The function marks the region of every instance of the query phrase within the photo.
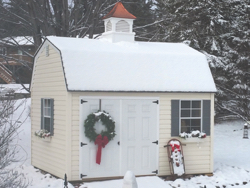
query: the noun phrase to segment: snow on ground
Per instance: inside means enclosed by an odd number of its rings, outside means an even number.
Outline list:
[[[236,121],[232,122],[227,122],[215,125],[214,154],[214,173],[213,177],[201,176],[194,177],[186,180],[178,179],[174,181],[164,181],[157,177],[140,177],[136,178],[138,186],[138,188],[170,188],[174,187],[195,188],[203,188],[206,184],[206,188],[212,188],[225,186],[228,188],[232,187],[243,188],[250,188],[250,139],[243,139],[243,127],[244,123],[240,121]],[[54,188],[63,188],[64,181],[61,179],[57,179],[48,174],[41,174],[40,170],[36,169],[30,165],[30,118],[26,119],[29,112],[30,99],[26,99],[22,107],[18,109],[14,115],[14,119],[16,119],[20,116],[19,122],[23,122],[23,124],[18,135],[18,143],[26,150],[19,153],[18,155],[28,159],[24,162],[20,162],[19,164],[15,164],[16,169],[23,172],[30,183],[29,188],[43,188],[47,187]],[[111,180],[109,181],[85,183],[79,187],[81,188],[122,188],[123,180]],[[70,183],[68,188],[74,188]],[[22,100],[18,100],[17,104],[20,104]],[[243,186],[243,182],[247,182],[247,184]]]

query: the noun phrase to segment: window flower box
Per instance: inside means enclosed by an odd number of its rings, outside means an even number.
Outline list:
[[[51,141],[51,137],[50,132],[49,132],[46,130],[43,129],[35,131],[35,136],[38,138],[44,140],[42,141],[50,142]]]
[[[182,142],[185,143],[195,143],[204,142],[204,140],[206,137],[206,133],[201,132],[197,130],[198,131],[193,131],[190,133],[184,133],[186,132],[180,133],[179,137],[180,136],[182,138]]]
[[[193,138],[188,138],[186,139],[182,138],[181,141],[183,143],[197,143],[204,142],[204,139],[198,138],[199,137],[195,137]]]

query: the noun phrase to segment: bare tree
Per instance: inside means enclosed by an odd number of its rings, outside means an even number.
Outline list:
[[[117,0],[83,0],[9,0],[7,1],[0,1],[0,47],[7,48],[11,47],[11,50],[7,49],[7,53],[2,53],[0,48],[0,78],[6,78],[5,82],[9,83],[13,80],[18,83],[29,83],[31,77],[33,58],[35,52],[42,42],[44,37],[51,35],[59,36],[76,37],[81,38],[87,36],[92,39],[95,33],[101,33],[103,29],[102,17],[107,13]],[[31,36],[34,48],[30,51],[19,43],[16,39],[16,36]],[[29,79],[25,78],[27,77],[22,78],[23,75],[27,76]],[[15,52],[11,51],[15,48]],[[22,55],[20,56],[20,51]]]
[[[0,39],[5,40],[4,43],[7,44],[6,39],[9,39],[12,46],[16,46],[18,50],[23,52],[23,54],[32,58],[36,49],[39,47],[42,42],[44,37],[51,35],[59,36],[84,38],[83,37],[95,38],[95,34],[101,34],[104,30],[104,25],[102,19],[114,6],[119,0],[42,0],[10,0],[6,1],[0,1],[0,28]],[[152,28],[152,25],[155,25],[153,18],[153,12],[151,9],[153,5],[153,0],[138,0],[140,1],[127,0],[121,1],[130,12],[134,14],[138,18],[135,22],[135,29],[137,33],[136,39],[141,40],[149,40],[155,32]],[[33,44],[35,48],[32,54],[23,47],[13,40],[15,36],[32,36],[33,40]],[[5,64],[9,65],[11,61],[17,61],[21,69],[25,67],[25,70],[30,70],[29,62],[22,61],[18,58],[14,58],[8,55],[0,54],[4,60]],[[17,75],[18,70],[12,70],[10,71],[17,83],[23,83],[21,77]]]
[[[83,37],[87,35],[92,36],[95,32],[96,29],[99,30],[103,28],[103,26],[101,18],[107,13],[117,0],[101,0],[103,1],[95,0],[25,0],[11,0],[0,3],[0,21],[12,25],[14,30],[11,36],[16,33],[15,27],[18,27],[20,31],[33,37],[36,48],[38,48],[42,41],[42,37],[50,35],[62,36],[79,37]]]
[[[21,115],[17,119],[13,119],[13,113],[23,104],[15,105],[15,101],[11,99],[6,99],[1,98],[0,103],[0,188],[27,188],[28,182],[23,174],[15,170],[12,165],[25,160],[25,158],[17,155],[18,151],[19,153],[22,148],[16,143],[16,138],[18,135],[18,130],[22,124],[19,121]]]

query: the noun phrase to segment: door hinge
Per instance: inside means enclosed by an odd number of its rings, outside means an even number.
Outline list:
[[[88,144],[81,142],[80,145],[82,147]]]
[[[153,103],[159,104],[159,100],[155,100],[157,101],[153,101]]]
[[[81,100],[81,104],[88,102],[86,100],[85,102],[82,98]]]
[[[156,142],[151,142],[158,145],[158,140],[154,141]]]
[[[82,178],[88,176],[86,175],[80,174],[81,179]]]
[[[154,170],[156,171],[152,171],[152,173],[158,174],[158,170]]]

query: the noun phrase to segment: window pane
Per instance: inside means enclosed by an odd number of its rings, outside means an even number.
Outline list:
[[[48,131],[49,133],[50,131],[50,118],[46,118],[45,116],[44,121],[44,129]]]
[[[192,110],[192,117],[201,117],[201,110]]]
[[[44,101],[44,107],[48,107],[48,100],[46,98]]]
[[[45,107],[50,107],[50,99],[45,99]]]
[[[201,108],[201,101],[192,101],[192,108]]]
[[[190,133],[191,131],[190,132],[190,127],[181,127],[181,133],[185,132],[186,133]]]
[[[191,131],[194,131],[199,130],[200,132],[200,127],[191,126]]]
[[[190,117],[190,110],[181,110],[181,117]]]
[[[44,108],[44,116],[48,116],[49,115],[48,108]]]
[[[51,115],[50,116],[51,112],[51,109],[49,108],[44,108],[44,116],[50,117]]]
[[[194,127],[194,126],[199,127],[201,126],[201,119],[191,119],[191,126]]]
[[[191,101],[181,101],[181,108],[190,108],[190,105]]]
[[[186,132],[187,134],[190,130],[190,122],[191,124],[190,119],[182,119],[181,122],[181,132]]]

